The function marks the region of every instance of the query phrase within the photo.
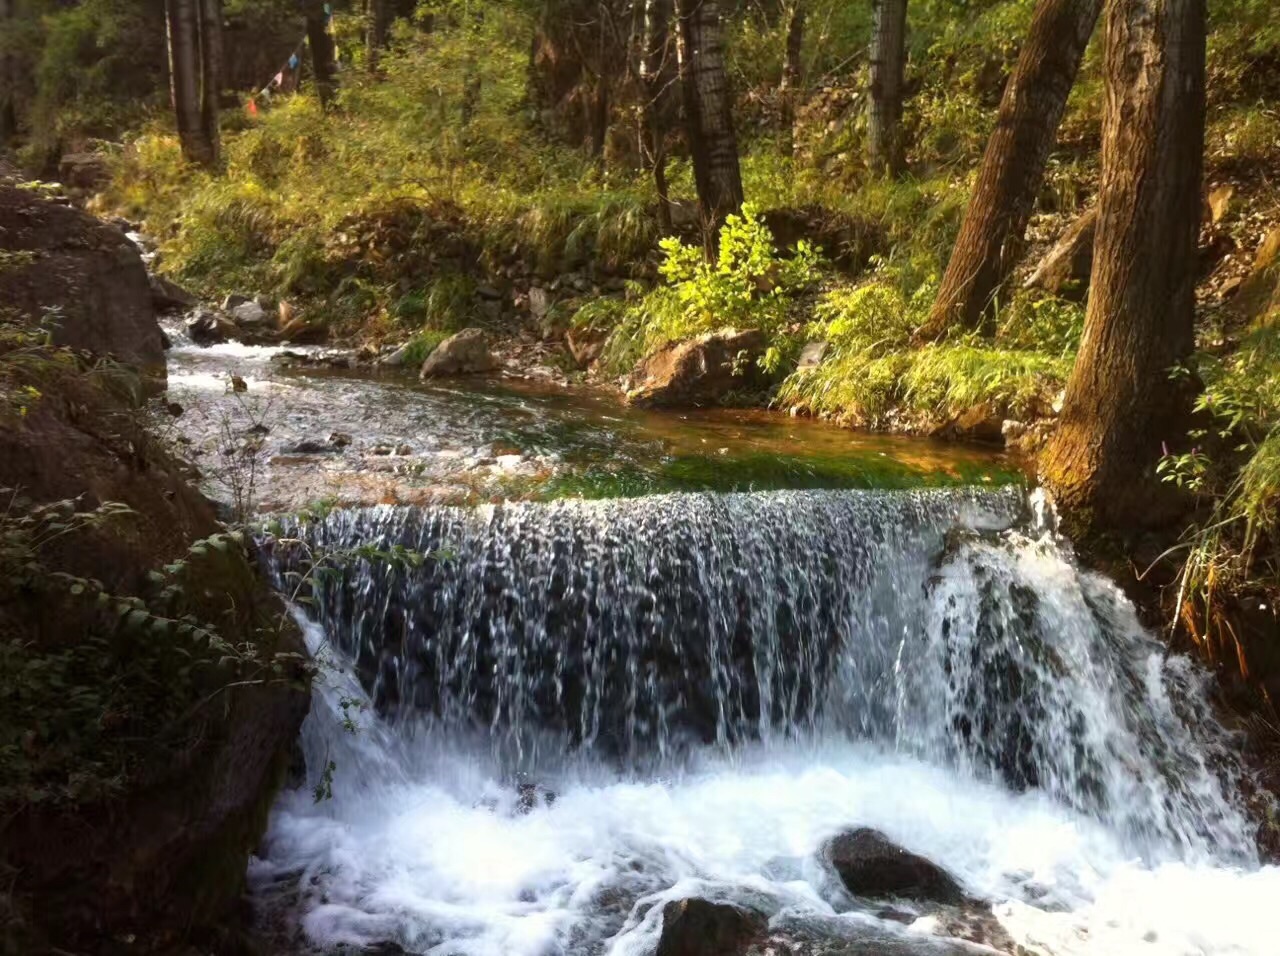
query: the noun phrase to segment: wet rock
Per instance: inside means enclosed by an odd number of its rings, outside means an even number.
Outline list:
[[[388,354],[379,359],[379,364],[389,367],[399,367],[404,365],[411,350],[412,343],[406,342]]]
[[[163,277],[152,274],[149,279],[153,303],[157,312],[161,313],[176,312],[191,309],[198,304],[197,298],[175,283]]]
[[[396,446],[394,450],[395,456],[404,457],[412,455],[413,451],[412,446],[403,443]]]
[[[261,331],[275,326],[273,315],[256,302],[244,302],[229,310],[229,314],[239,328],[249,331]]]
[[[602,353],[608,337],[608,333],[602,330],[587,328],[572,328],[565,334],[565,342],[575,363],[581,368],[588,368],[596,362]]]
[[[928,860],[907,851],[873,829],[861,828],[835,836],[824,848],[823,854],[853,896],[876,898],[896,897],[945,903],[959,903],[966,899],[957,882],[940,867]]]
[[[1004,416],[1001,409],[985,403],[965,410],[950,419],[931,433],[932,437],[990,443],[1002,443],[1004,439],[1003,432]]]
[[[246,380],[237,374],[231,374],[229,377],[229,390],[235,393],[243,393],[248,391],[248,384]]]
[[[392,455],[394,450],[393,446],[386,444],[379,444],[370,449],[370,454],[375,456],[384,457]]]
[[[174,418],[181,417],[185,412],[184,406],[176,402],[167,402],[164,407],[167,414]]]
[[[204,346],[222,343],[235,338],[238,330],[234,323],[220,313],[204,311],[193,314],[186,324],[187,335],[197,344]]]
[[[653,407],[702,406],[720,404],[733,392],[757,391],[767,383],[757,361],[766,346],[765,335],[759,330],[740,331],[729,329],[702,335],[692,340],[666,346],[642,360],[634,374],[635,386],[628,391],[627,398],[630,404]]]
[[[1093,249],[1097,223],[1097,207],[1093,206],[1070,224],[1060,239],[1045,256],[1024,284],[1025,288],[1042,290],[1052,294],[1082,300],[1087,290],[1093,259]]]
[[[236,293],[226,295],[220,307],[223,312],[229,313],[241,305],[248,303],[252,301],[250,297]]]
[[[0,270],[0,305],[20,321],[51,324],[54,344],[113,357],[143,372],[153,384],[162,385],[167,373],[161,330],[157,322],[148,275],[138,251],[118,230],[77,210],[41,198],[29,190],[0,186],[0,253],[5,265]]]
[[[332,453],[338,450],[341,446],[312,439],[306,439],[282,448],[284,454],[314,455]]]
[[[420,377],[424,379],[432,377],[483,373],[494,370],[498,364],[488,345],[487,338],[481,330],[470,327],[441,342],[426,359],[421,368]]]
[[[662,913],[662,930],[654,956],[743,956],[752,945],[762,939],[767,931],[767,921],[764,915],[756,911],[727,904],[693,898],[666,903]]]
[[[331,446],[338,449],[346,448],[352,444],[353,439],[351,435],[343,432],[335,432],[329,434],[328,441]]]

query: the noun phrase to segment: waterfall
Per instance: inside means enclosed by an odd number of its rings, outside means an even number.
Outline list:
[[[1012,926],[1028,908],[1039,916],[1098,904],[1105,873],[1174,866],[1257,867],[1251,828],[1240,805],[1228,738],[1209,710],[1201,672],[1151,638],[1115,585],[1078,567],[1066,546],[1034,519],[1019,489],[894,492],[791,492],[663,495],[612,501],[339,511],[319,519],[285,521],[263,540],[264,559],[282,590],[304,597],[310,635],[337,666],[307,724],[310,781],[328,772],[334,799],[315,806],[301,793],[279,807],[258,884],[307,896],[303,932],[328,944],[392,940],[414,952],[642,952],[646,926],[635,907],[691,887],[731,894],[739,884],[785,913],[831,911],[831,895],[810,860],[819,838],[844,823],[869,822],[934,852],[977,893],[1004,905]],[[481,876],[463,857],[485,856],[502,873]]]

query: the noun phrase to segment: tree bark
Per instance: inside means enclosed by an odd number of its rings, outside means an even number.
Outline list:
[[[222,0],[200,0],[200,41],[202,74],[201,93],[201,124],[205,139],[209,145],[212,164],[216,165],[220,160],[220,100],[223,83],[223,27]]]
[[[739,210],[744,202],[736,136],[731,112],[732,100],[725,65],[721,18],[717,0],[676,0],[679,73],[683,92],[686,130],[693,162],[705,248],[708,256],[713,256],[718,244],[718,231],[727,216]]]
[[[1064,110],[1082,58],[1102,6],[1102,0],[1039,0],[1020,57],[1003,94],[996,125],[986,149],[975,188],[930,317],[917,338],[937,339],[953,326],[977,330],[1022,254],[1025,231]]]
[[[327,110],[331,107],[335,97],[337,84],[336,78],[335,48],[329,29],[328,17],[324,10],[324,3],[319,0],[309,0],[306,6],[306,19],[307,41],[310,49],[314,76],[319,100],[323,109]]]
[[[195,164],[210,166],[214,161],[213,150],[203,126],[200,102],[200,77],[199,22],[198,0],[166,0],[166,8],[172,101],[180,144],[184,159]]]
[[[13,58],[4,47],[0,44],[0,149],[7,148],[16,137],[17,130],[16,80]],[[14,18],[14,0],[0,0],[0,30],[8,31],[9,27],[5,25]]]
[[[781,90],[793,93],[802,85],[802,59],[806,11],[805,0],[792,0],[790,7],[783,69],[780,86]]]
[[[670,76],[671,72],[668,68],[670,44],[669,28],[671,13],[670,0],[646,0],[640,68],[640,76],[644,98],[644,116],[648,139],[649,160],[651,164],[655,187],[659,200],[659,216],[660,224],[664,237],[673,234],[673,224],[668,182],[666,176],[667,157],[666,142]]]
[[[381,53],[387,46],[392,17],[392,10],[390,0],[368,0],[368,23],[366,37],[367,64],[370,71],[377,71]]]
[[[1102,175],[1090,299],[1081,349],[1068,384],[1060,424],[1042,459],[1043,477],[1062,508],[1069,532],[1082,537],[1161,524],[1177,516],[1177,498],[1154,472],[1164,444],[1175,449],[1185,441],[1190,395],[1171,381],[1169,371],[1192,351],[1198,229],[1200,223],[1205,107],[1205,0],[1107,0],[1106,107],[1103,124]]]
[[[905,147],[902,128],[907,0],[874,0],[873,32],[870,54],[869,110],[868,119],[868,164],[873,174],[897,176],[905,170]]]

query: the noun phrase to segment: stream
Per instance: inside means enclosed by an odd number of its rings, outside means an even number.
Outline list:
[[[169,399],[184,407],[172,424],[215,491],[245,484],[220,470],[251,441],[255,505],[275,512],[326,503],[279,519],[262,541],[263,564],[282,590],[308,598],[294,611],[321,668],[302,738],[306,780],[280,794],[248,877],[256,911],[277,952],[521,956],[646,956],[659,951],[666,903],[695,897],[755,911],[768,925],[751,953],[910,956],[1029,952],[1051,956],[1270,956],[1278,945],[1266,915],[1280,894],[1280,868],[1260,864],[1232,737],[1213,717],[1205,673],[1158,642],[1112,582],[1079,568],[1048,507],[1006,459],[984,450],[870,436],[760,412],[652,413],[625,408],[609,395],[501,380],[433,385],[346,369],[283,368],[278,349],[225,345],[203,350],[177,338],[171,354]],[[828,839],[867,826],[949,871],[964,891],[960,905],[850,894],[823,855]],[[318,555],[332,573],[306,577]],[[234,373],[248,391],[228,391]]]

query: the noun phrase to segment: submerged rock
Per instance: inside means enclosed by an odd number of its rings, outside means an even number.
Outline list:
[[[761,940],[767,930],[767,919],[759,912],[724,903],[714,903],[703,899],[691,898],[667,903],[662,911],[662,930],[654,956],[743,956],[752,944]]]
[[[878,831],[868,828],[861,828],[834,837],[824,848],[824,856],[840,877],[845,886],[853,896],[875,898],[896,897],[945,903],[960,903],[966,898],[954,879],[937,865],[896,845]]]
[[[489,347],[485,333],[476,328],[468,328],[441,342],[424,361],[419,376],[424,379],[439,376],[477,374],[494,370],[498,364]]]
[[[701,406],[721,404],[732,392],[757,390],[767,384],[757,362],[766,347],[765,334],[759,330],[740,331],[725,329],[661,348],[641,361],[633,375],[637,383],[627,394],[628,401],[635,405],[655,407]]]
[[[195,344],[205,346],[222,343],[234,339],[239,331],[234,323],[224,315],[214,312],[202,311],[193,314],[187,321],[186,330],[188,335]]]

